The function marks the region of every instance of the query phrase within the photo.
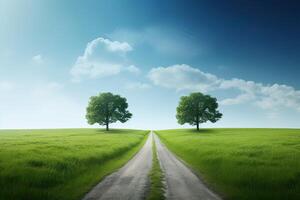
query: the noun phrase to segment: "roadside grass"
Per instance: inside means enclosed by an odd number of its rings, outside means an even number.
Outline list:
[[[180,157],[192,167],[212,188],[220,193],[225,199],[240,200],[284,200],[282,199],[296,200],[300,199],[300,129],[203,129],[198,132],[190,129],[173,130],[155,131],[170,150]]]
[[[149,174],[150,178],[150,183],[151,183],[150,187],[150,191],[147,197],[147,200],[163,200],[165,199],[164,194],[163,175],[163,173],[160,167],[160,165],[157,154],[155,141],[153,137],[152,144],[152,149],[153,155],[152,168]]]
[[[0,131],[0,199],[6,200],[8,199],[12,200],[16,199],[21,200],[71,200],[79,199],[104,177],[124,165],[142,146],[146,140],[147,131],[133,130],[112,130],[107,133],[101,129],[55,129],[51,130],[4,130]]]

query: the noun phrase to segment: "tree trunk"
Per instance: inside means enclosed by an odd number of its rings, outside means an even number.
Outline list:
[[[109,123],[106,123],[106,131],[109,131]]]
[[[197,115],[196,120],[197,131],[199,131],[199,115]]]

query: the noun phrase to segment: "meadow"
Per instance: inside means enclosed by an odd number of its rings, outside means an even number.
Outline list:
[[[239,200],[279,200],[286,199],[293,200],[300,199],[300,129],[202,129],[198,132],[191,129],[180,129],[176,130],[170,130],[156,131],[163,143],[189,166],[207,183],[209,187],[218,192],[224,199]]]
[[[45,200],[49,199],[54,200],[68,200],[79,199],[106,175],[114,171],[126,163],[140,148],[144,144],[148,131],[132,130],[111,130],[108,133],[101,129],[54,129],[52,130],[4,130],[0,131],[0,199],[7,200],[7,199],[30,200],[41,199]]]

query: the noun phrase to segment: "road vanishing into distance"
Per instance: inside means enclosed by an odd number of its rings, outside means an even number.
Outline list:
[[[125,165],[116,172],[108,176],[92,189],[82,200],[139,200],[146,199],[150,184],[149,175],[152,165],[152,142],[154,141],[156,145],[158,157],[162,170],[164,174],[166,191],[165,196],[167,200],[218,200],[222,199],[208,189],[198,177],[166,148],[160,141],[157,135],[151,131],[145,144],[139,152]]]

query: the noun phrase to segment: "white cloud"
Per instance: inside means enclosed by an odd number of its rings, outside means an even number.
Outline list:
[[[125,68],[128,72],[130,72],[135,74],[139,74],[141,72],[139,68],[133,65],[131,65]]]
[[[38,54],[39,55],[36,55],[32,57],[32,61],[36,63],[37,64],[43,64],[44,63],[44,59],[42,55]]]
[[[285,85],[273,84],[274,85],[266,86],[262,86],[259,95],[261,94],[261,96],[256,102],[256,104],[262,108],[266,109],[275,108],[282,106],[296,109],[300,112],[300,91],[293,88],[293,87]]]
[[[193,68],[188,65],[183,64],[181,65],[175,65],[167,67],[160,67],[151,69],[148,75],[149,79],[156,85],[162,86],[168,88],[173,88],[177,90],[198,90],[204,92],[214,89],[215,87],[219,85],[220,80],[214,75],[200,71],[199,69]]]
[[[138,45],[142,44],[147,45],[151,47],[160,54],[172,55],[181,56],[193,56],[197,55],[201,53],[201,49],[199,43],[190,33],[170,27],[163,26],[152,26],[141,29],[137,30],[131,29],[119,29],[108,35],[111,37],[118,40],[124,40],[128,41],[133,44]]]
[[[182,65],[176,65],[165,67],[160,67],[154,68],[149,72],[148,77],[153,83],[153,84],[167,88],[172,88],[178,90],[183,90],[207,92],[212,91],[228,91],[231,89],[235,90],[239,93],[234,97],[223,99],[219,101],[221,105],[234,105],[249,102],[263,109],[276,110],[283,108],[291,108],[300,111],[300,90],[297,90],[291,86],[275,84],[271,85],[266,85],[252,81],[248,81],[241,79],[234,78],[228,80],[220,78],[212,74],[206,73],[196,68],[184,64]]]
[[[116,52],[127,52],[133,50],[131,46],[126,42],[112,41],[111,40],[100,37],[99,37],[88,43],[86,48],[85,53],[84,55],[87,56],[92,55],[95,49],[99,44],[103,44],[103,46],[107,51]]]
[[[220,86],[220,89],[225,89],[232,88],[237,89],[242,93],[234,98],[222,100],[220,103],[228,106],[230,101],[232,105],[233,104],[237,104],[245,102],[253,101],[255,105],[256,105],[264,109],[269,109],[276,110],[283,107],[292,108],[296,109],[296,110],[300,111],[300,91],[290,86],[284,85],[275,84],[271,85],[265,85],[251,81],[247,81],[240,79],[234,79],[230,80],[224,80]]]
[[[254,96],[246,93],[242,93],[244,94],[239,94],[239,95],[233,98],[228,98],[224,99],[219,102],[222,105],[231,105],[240,104],[255,98]]]
[[[71,74],[73,77],[73,81],[80,81],[83,77],[92,78],[98,78],[110,76],[119,74],[123,70],[135,73],[138,69],[134,66],[128,65],[126,57],[126,53],[134,49],[126,42],[113,41],[100,37],[88,43],[85,49],[84,54],[78,57],[74,65],[71,70]]]

